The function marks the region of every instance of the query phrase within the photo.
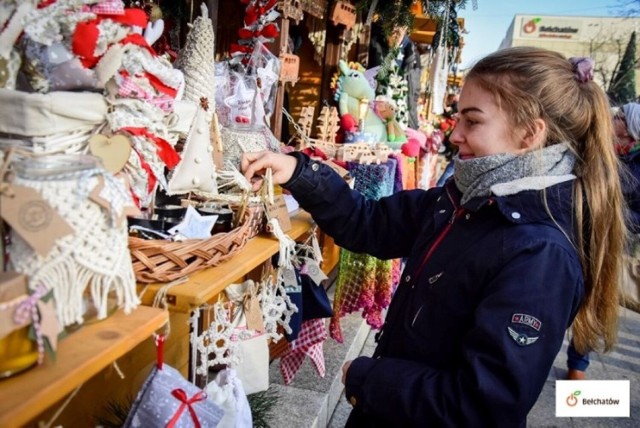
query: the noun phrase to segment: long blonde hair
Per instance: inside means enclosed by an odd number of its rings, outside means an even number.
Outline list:
[[[614,135],[609,103],[602,89],[593,81],[580,82],[576,77],[572,63],[561,54],[541,48],[517,47],[498,51],[482,59],[472,67],[466,79],[494,94],[500,108],[506,111],[515,129],[533,129],[535,119],[543,119],[547,126],[546,145],[567,141],[577,157],[575,172],[577,178],[574,185],[575,245],[581,259],[585,288],[585,296],[573,324],[573,340],[578,352],[602,349],[609,351],[616,342],[618,313],[618,281],[621,270],[626,232],[624,220],[624,204],[618,172],[618,159],[614,151]]]

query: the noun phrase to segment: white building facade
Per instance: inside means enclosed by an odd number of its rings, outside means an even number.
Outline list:
[[[557,51],[568,57],[577,56],[590,56],[596,61],[595,72],[595,79],[605,90],[613,76],[614,68],[623,55],[633,31],[636,31],[636,41],[640,40],[640,35],[637,31],[640,27],[640,18],[630,17],[601,17],[533,15],[517,14],[514,18],[499,48],[518,46],[535,46]],[[636,88],[640,88],[640,70],[636,69]],[[640,52],[637,48],[636,55]]]

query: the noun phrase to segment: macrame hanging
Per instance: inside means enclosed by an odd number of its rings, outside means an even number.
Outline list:
[[[16,177],[14,184],[35,189],[72,228],[73,233],[56,240],[53,249],[45,256],[41,256],[16,233],[12,233],[11,262],[15,270],[29,276],[29,286],[33,291],[40,284],[53,291],[58,319],[63,326],[83,323],[88,297],[96,310],[98,320],[107,317],[110,298],[115,297],[115,303],[128,313],[140,304],[136,292],[136,284],[128,248],[128,235],[126,221],[113,221],[122,216],[126,207],[134,205],[124,184],[103,170],[85,170],[78,174],[70,173],[57,176],[37,177]],[[108,209],[88,198],[90,194],[100,181],[104,181],[104,187],[100,194]]]

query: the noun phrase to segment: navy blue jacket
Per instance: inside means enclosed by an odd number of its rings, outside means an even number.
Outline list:
[[[526,416],[537,399],[584,294],[581,266],[577,253],[567,237],[572,232],[571,181],[546,189],[548,205],[554,219],[547,214],[540,191],[523,191],[514,196],[471,199],[463,208],[459,203],[460,194],[451,179],[444,188],[404,191],[376,201],[368,200],[348,187],[343,180],[328,167],[295,152],[299,164],[291,180],[285,185],[305,210],[309,211],[322,230],[334,238],[337,244],[354,252],[368,253],[382,259],[406,257],[406,265],[399,285],[390,305],[374,357],[355,358],[347,373],[346,396],[355,407],[346,426],[388,426],[517,427],[526,425]]]
[[[635,234],[640,234],[640,150],[620,158],[628,174],[622,173],[622,188],[625,200],[627,204],[627,226],[629,230]]]

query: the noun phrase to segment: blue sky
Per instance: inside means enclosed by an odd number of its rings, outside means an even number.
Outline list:
[[[464,69],[478,59],[496,50],[500,44],[515,14],[530,14],[576,16],[622,16],[621,0],[610,0],[606,1],[586,0],[477,0],[478,8],[474,11],[472,7],[472,1],[468,0],[466,8],[459,11],[459,17],[465,18],[465,26],[469,34],[463,35],[465,44],[462,53],[462,61],[461,68]]]

